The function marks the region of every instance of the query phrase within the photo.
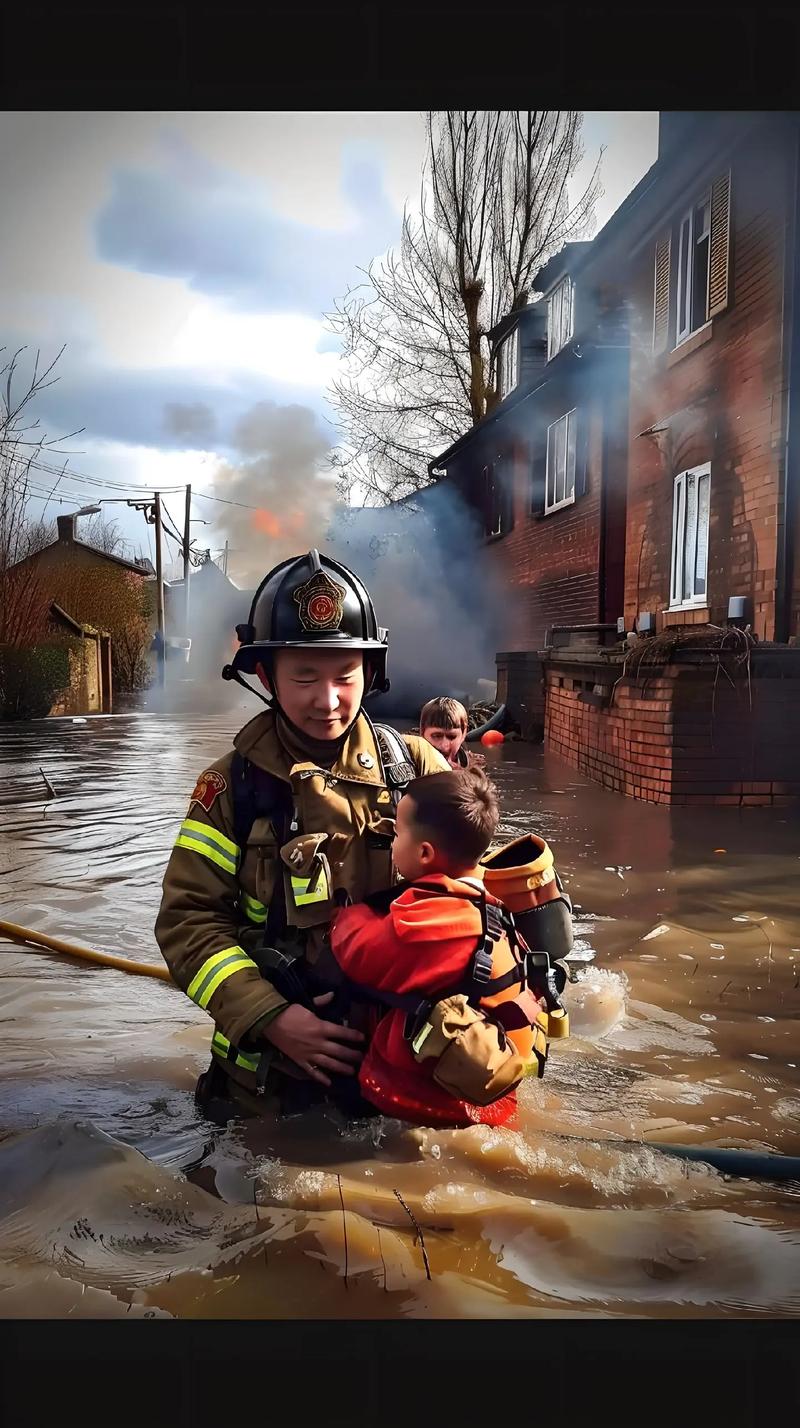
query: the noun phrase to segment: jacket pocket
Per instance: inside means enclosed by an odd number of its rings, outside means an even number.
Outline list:
[[[282,860],[288,923],[301,928],[312,927],[330,921],[333,909],[333,887],[330,864],[322,848],[329,841],[326,833],[302,834],[281,847],[280,854]]]
[[[241,900],[243,909],[250,920],[263,926],[266,920],[266,915],[273,898],[280,868],[278,848],[273,827],[267,818],[259,818],[254,821],[248,840],[242,871],[249,886],[255,885],[255,897],[242,890]]]

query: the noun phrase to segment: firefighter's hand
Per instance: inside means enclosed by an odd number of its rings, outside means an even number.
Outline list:
[[[360,1062],[362,1054],[353,1044],[364,1042],[363,1034],[353,1029],[323,1020],[310,1010],[298,1004],[291,1004],[273,1019],[263,1031],[263,1036],[314,1080],[329,1087],[331,1083],[328,1073],[352,1075]],[[334,994],[330,992],[313,999],[315,1006],[327,1006]]]

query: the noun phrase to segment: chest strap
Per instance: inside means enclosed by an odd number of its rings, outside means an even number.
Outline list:
[[[417,771],[410,758],[408,747],[398,733],[387,724],[371,724],[382,763],[384,778],[392,796],[395,808],[409,783],[417,777]]]

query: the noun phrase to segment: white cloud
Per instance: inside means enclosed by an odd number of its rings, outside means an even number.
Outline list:
[[[325,388],[331,380],[338,362],[337,354],[315,350],[324,332],[323,323],[300,315],[250,315],[232,312],[211,298],[195,302],[169,343],[153,356],[151,365],[184,366],[194,369],[209,369],[219,374],[244,370],[298,386]]]

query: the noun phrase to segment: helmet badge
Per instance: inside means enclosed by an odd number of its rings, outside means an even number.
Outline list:
[[[302,627],[307,631],[335,630],[339,628],[343,617],[343,604],[346,594],[346,589],[336,583],[323,571],[319,570],[304,584],[294,592],[294,600],[299,604],[299,616]]]

